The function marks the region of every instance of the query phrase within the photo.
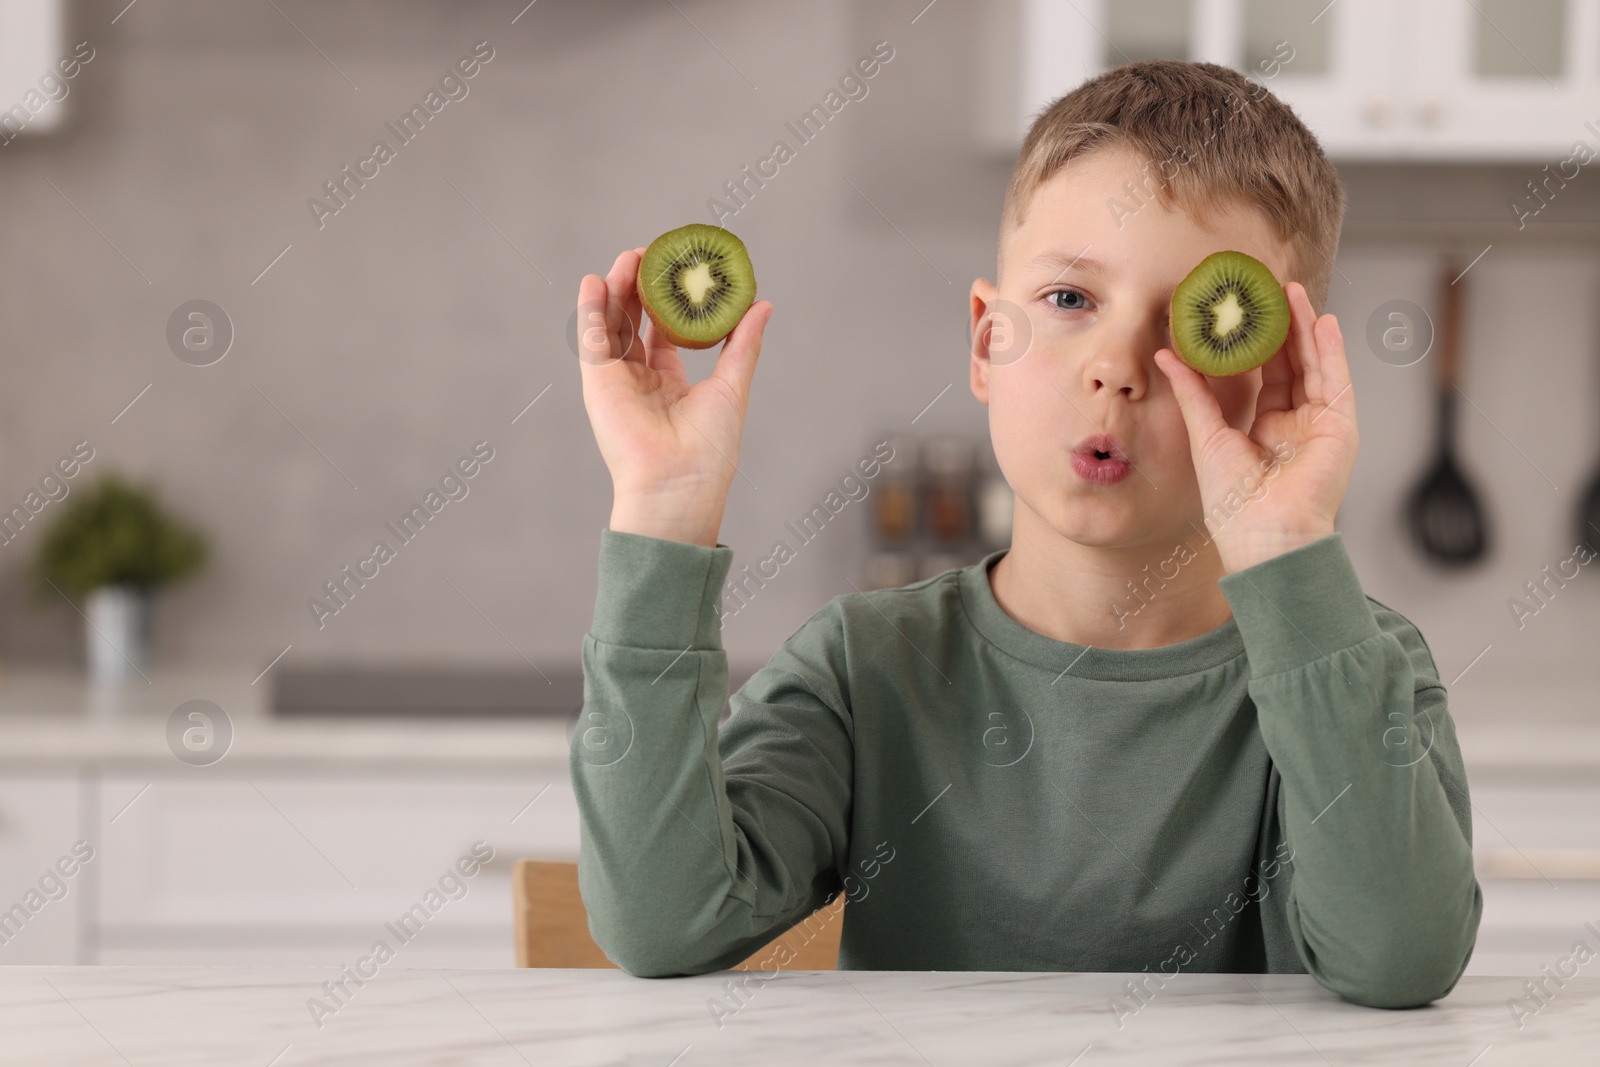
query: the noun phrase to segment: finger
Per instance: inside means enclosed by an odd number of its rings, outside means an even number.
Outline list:
[[[624,311],[628,317],[633,329],[633,338],[636,343],[643,344],[643,331],[646,317],[642,305],[642,298],[639,290],[636,266],[634,274],[634,282],[628,289],[622,304]],[[632,251],[639,256],[641,262],[646,249],[642,247]],[[647,349],[642,357],[654,367],[654,362],[649,360],[649,354]]]
[[[1263,366],[1262,386],[1258,394],[1257,417],[1272,411],[1288,411],[1292,405],[1295,374],[1286,344]]]
[[[676,344],[661,334],[653,319],[646,315],[642,323],[643,336],[641,346],[646,364],[662,374],[673,375],[681,378],[685,377],[683,365]]]
[[[634,250],[628,250],[619,254],[606,278],[608,297],[606,305],[607,332],[612,339],[612,358],[628,359],[641,363],[645,362],[645,354],[642,346],[636,343],[638,325],[636,319],[629,315],[628,305],[637,302],[636,283],[638,256]]]
[[[759,300],[748,309],[724,344],[712,375],[722,380],[733,390],[743,407],[747,403],[754,372],[762,346],[764,329],[774,308],[770,301]]]
[[[638,283],[636,267],[636,283],[627,306],[641,332],[643,357],[647,365],[657,370],[683,376],[683,367],[676,344],[664,336],[651,317],[644,311]],[[642,247],[632,250],[640,257],[640,264],[647,248]]]
[[[1226,427],[1219,403],[1200,373],[1185,363],[1171,349],[1160,349],[1155,356],[1155,360],[1171,383],[1189,434],[1192,454],[1198,463],[1206,444],[1217,431]]]
[[[1354,398],[1347,357],[1340,327],[1335,316],[1328,314],[1321,317],[1314,325],[1320,356],[1319,363],[1324,373],[1325,387],[1331,394],[1325,402],[1328,407],[1339,409],[1354,418]]]
[[[611,362],[611,338],[604,309],[608,300],[607,283],[596,274],[588,274],[581,279],[577,303],[577,317],[576,330],[581,364],[593,367]]]
[[[1290,311],[1290,323],[1283,346],[1291,374],[1290,398],[1292,407],[1297,407],[1306,403],[1306,392],[1305,361],[1296,329],[1299,323],[1298,314],[1290,287],[1292,282],[1285,286],[1285,297]]]
[[[1295,391],[1296,406],[1309,402],[1324,402],[1328,395],[1324,393],[1320,361],[1313,329],[1316,318],[1303,285],[1291,281],[1286,288],[1291,314],[1291,323],[1288,341],[1299,372],[1300,382]]]
[[[681,360],[678,354],[678,347],[673,341],[666,337],[650,315],[642,314],[641,329],[643,333],[643,348],[645,360],[649,366],[659,369],[675,366],[681,369]]]

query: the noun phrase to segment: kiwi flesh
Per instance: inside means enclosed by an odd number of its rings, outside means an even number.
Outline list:
[[[1170,328],[1175,348],[1185,362],[1207,376],[1224,377],[1243,373],[1269,361],[1281,347],[1287,336],[1291,318],[1285,293],[1267,266],[1245,253],[1228,250],[1209,255],[1178,284],[1170,301]]]
[[[663,337],[682,348],[703,349],[715,345],[731,333],[755,299],[756,281],[745,245],[737,236],[722,227],[696,223],[665,232],[649,244],[640,262],[637,285],[643,307]]]

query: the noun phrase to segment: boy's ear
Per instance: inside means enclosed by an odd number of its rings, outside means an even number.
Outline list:
[[[1027,354],[1032,342],[1032,323],[1024,309],[999,296],[996,287],[985,279],[975,279],[972,287],[969,326],[971,345],[971,389],[976,399],[987,405],[989,401],[989,376],[993,367],[1003,367],[1017,362]]]
[[[987,406],[989,401],[989,378],[991,359],[989,350],[990,336],[989,309],[996,301],[998,294],[994,286],[985,279],[979,278],[974,281],[971,289],[969,327],[971,360],[970,367],[970,387],[974,397]]]

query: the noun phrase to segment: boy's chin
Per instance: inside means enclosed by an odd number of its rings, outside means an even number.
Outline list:
[[[1175,540],[1182,540],[1190,530],[1183,520],[1166,514],[1153,515],[1131,507],[1108,508],[1101,501],[1075,508],[1069,506],[1050,523],[1060,537],[1086,548],[1121,549],[1145,547],[1169,550]]]
[[[1053,525],[1060,536],[1082,547],[1106,549],[1125,549],[1148,543],[1153,539],[1149,524],[1141,521],[1135,516],[1093,518],[1079,515],[1064,518]]]

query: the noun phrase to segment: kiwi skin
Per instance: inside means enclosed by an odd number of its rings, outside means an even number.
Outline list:
[[[713,347],[720,342],[723,338],[708,341],[685,338],[672,329],[656,312],[647,301],[642,301],[642,306],[654,325],[657,332],[666,340],[680,348],[700,350]]]
[[[641,300],[641,305],[662,337],[678,347],[699,350],[713,347],[725,339],[729,334],[710,339],[686,337],[674,329],[665,316],[657,312],[650,302],[644,276],[644,265],[650,254],[648,246],[645,253],[641,258],[636,278],[636,288]],[[735,234],[721,227],[692,223],[659,235],[651,244],[651,248],[663,240],[682,235],[685,231],[706,230],[716,230],[733,243],[738,255],[743,258],[744,265],[749,271],[751,286],[750,303],[754,303],[757,284],[744,244]],[[748,308],[748,303],[734,320],[735,328]]]
[[[1184,361],[1205,376],[1228,377],[1244,373],[1269,361],[1284,344],[1290,325],[1290,314],[1284,290],[1266,265],[1245,253],[1231,250],[1210,254],[1185,277],[1174,290],[1169,309],[1173,347]],[[1254,319],[1261,333],[1241,343],[1241,351],[1207,351],[1205,312],[1195,305],[1220,286],[1230,284],[1239,288],[1247,314]]]

